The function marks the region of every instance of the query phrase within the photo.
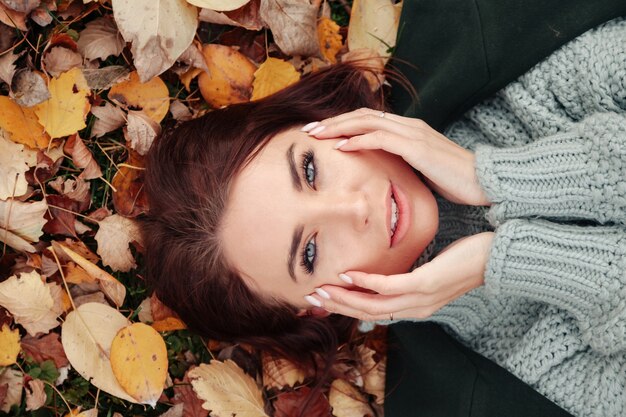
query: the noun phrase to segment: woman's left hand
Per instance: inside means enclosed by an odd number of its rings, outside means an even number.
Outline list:
[[[327,311],[352,317],[366,321],[389,320],[392,313],[394,319],[408,318],[425,319],[450,302],[484,283],[484,273],[495,232],[485,232],[462,238],[447,246],[431,261],[408,273],[389,276],[353,271],[345,272],[351,279],[353,284],[350,288],[332,285],[321,285],[322,292],[312,294]],[[320,294],[331,296],[329,300]]]

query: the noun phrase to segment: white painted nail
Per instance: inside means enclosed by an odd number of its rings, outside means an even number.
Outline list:
[[[309,295],[305,295],[307,296],[304,296],[305,300],[311,304],[317,307],[321,307],[322,305],[320,301],[313,297]]]
[[[340,148],[348,142],[348,139],[344,139],[338,142],[334,145],[334,149],[338,149]]]
[[[329,294],[324,290],[320,288],[315,288],[316,293],[322,297],[322,298],[329,299],[331,298]]]
[[[339,278],[348,284],[353,284],[352,278],[347,275],[342,273],[343,274],[339,274]]]
[[[318,120],[314,122],[311,122],[307,124],[301,128],[301,131],[306,132],[308,132],[319,124]]]
[[[309,132],[308,131],[309,135],[315,135],[321,132],[325,129],[325,126],[317,126]]]

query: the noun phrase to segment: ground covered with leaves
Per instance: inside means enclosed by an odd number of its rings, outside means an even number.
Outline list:
[[[381,68],[394,43],[400,6],[393,1],[303,0],[0,0],[0,239],[3,248],[0,263],[0,414],[43,416],[232,416],[293,416],[310,388],[311,375],[296,365],[245,346],[205,340],[187,330],[183,322],[146,289],[142,275],[143,249],[136,219],[149,209],[142,190],[144,157],[164,123],[188,120],[225,105],[258,99],[284,88],[308,73],[341,60],[368,57]],[[382,416],[385,362],[385,328],[378,328],[343,347],[332,373],[338,377],[316,398],[308,416]]]

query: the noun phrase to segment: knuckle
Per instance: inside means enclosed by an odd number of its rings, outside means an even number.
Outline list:
[[[371,114],[372,110],[366,107],[362,107],[356,110],[357,115],[358,114],[363,115]]]

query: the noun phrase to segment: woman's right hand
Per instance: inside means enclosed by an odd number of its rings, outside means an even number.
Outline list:
[[[380,149],[400,156],[414,168],[423,174],[431,188],[447,200],[458,204],[480,206],[491,206],[490,202],[479,183],[475,171],[475,154],[453,142],[421,120],[396,115],[367,108],[363,108],[321,121],[316,125],[305,130],[318,139],[333,139],[344,137],[349,138],[339,143],[341,151],[355,151],[369,149]]]

